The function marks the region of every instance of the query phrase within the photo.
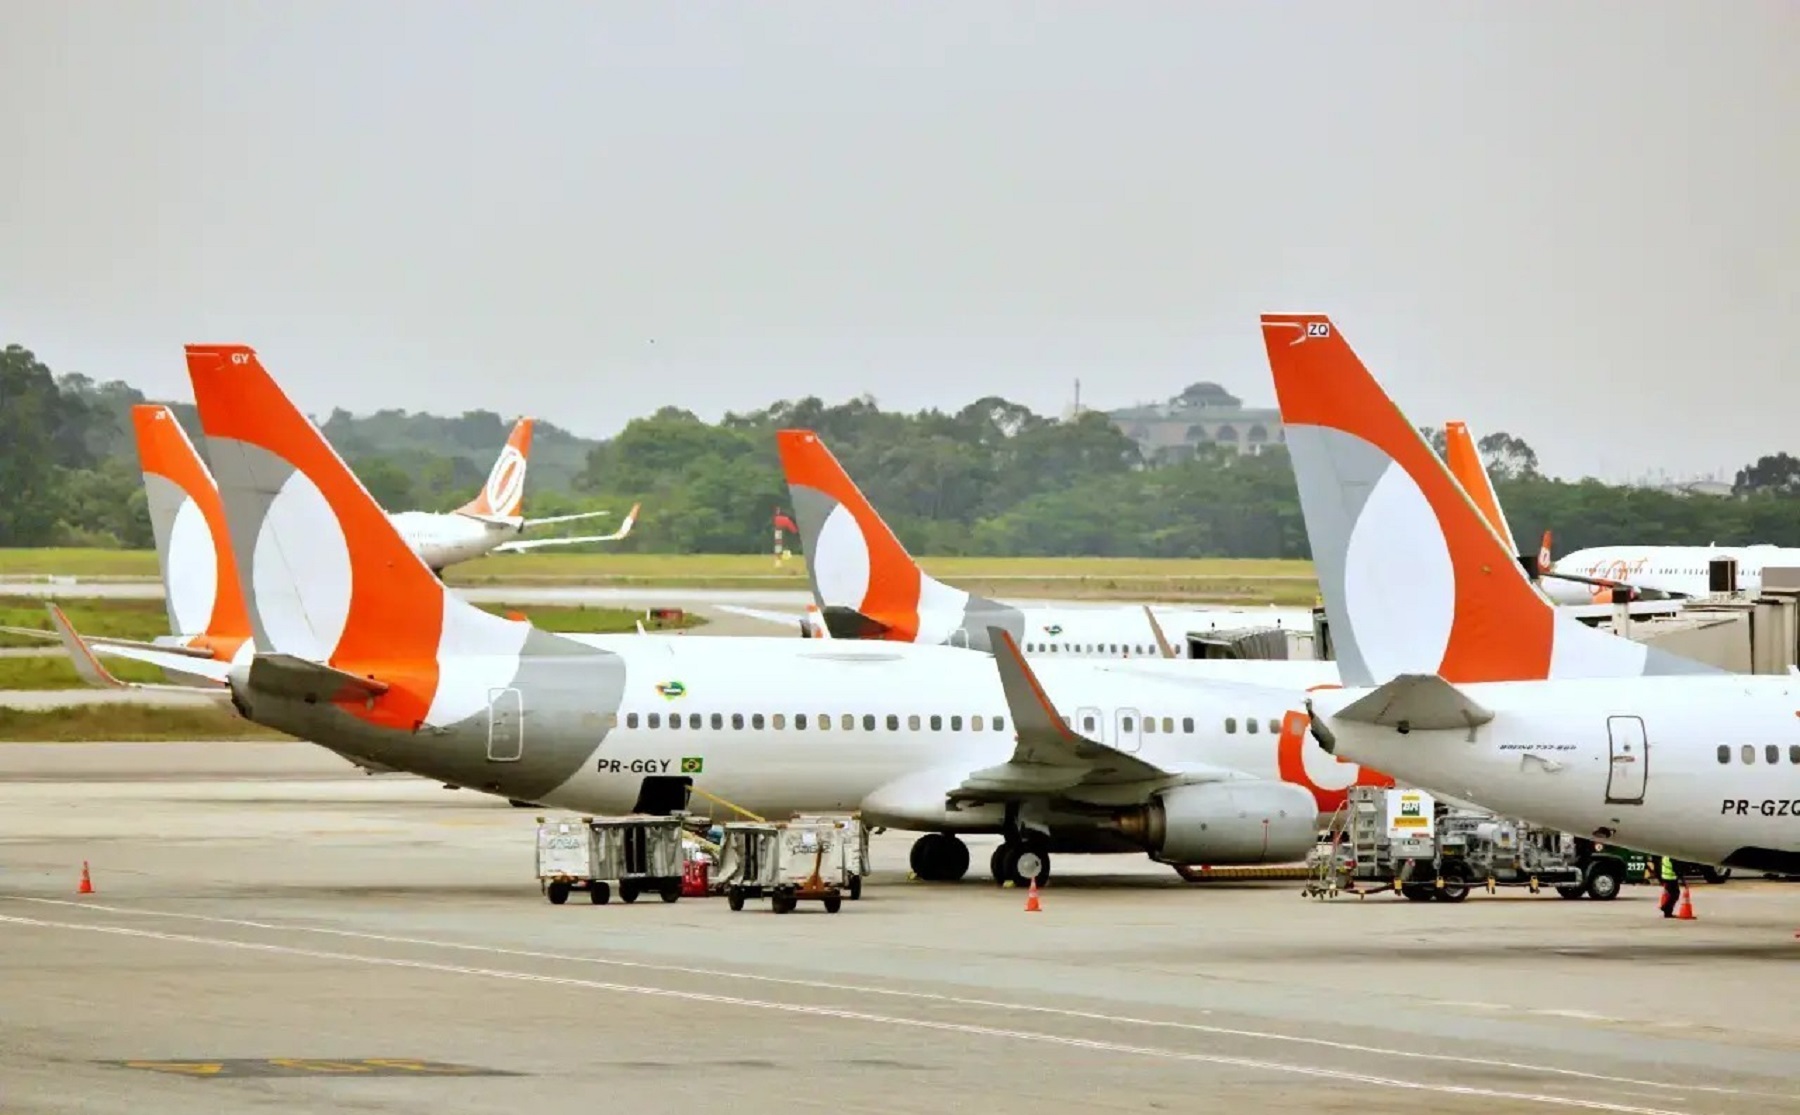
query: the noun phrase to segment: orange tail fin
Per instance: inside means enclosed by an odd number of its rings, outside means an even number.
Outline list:
[[[481,518],[517,519],[521,517],[526,476],[535,420],[526,416],[518,420],[489,474],[483,487],[475,499],[459,508],[459,513]]]
[[[238,641],[248,638],[251,630],[222,503],[214,480],[170,407],[142,403],[132,408],[132,422],[165,591],[165,601],[173,634]]]

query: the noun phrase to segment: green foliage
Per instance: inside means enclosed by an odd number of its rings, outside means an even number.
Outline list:
[[[789,505],[773,442],[776,429],[800,426],[818,431],[908,548],[921,555],[1305,558],[1309,552],[1289,463],[1281,445],[1244,457],[1210,448],[1191,459],[1150,467],[1131,440],[1098,411],[1060,422],[991,395],[953,412],[885,413],[867,396],[833,406],[810,396],[710,423],[674,406],[632,421],[610,441],[585,440],[540,419],[535,429],[528,494],[530,514],[544,516],[644,505],[634,534],[607,552],[767,554],[773,512]],[[24,348],[0,350],[0,547],[73,546],[145,547],[152,544],[127,410],[143,396],[126,384],[53,373]],[[1784,452],[1762,457],[1738,473],[1734,499],[1545,478],[1529,444],[1498,430],[1478,442],[1521,547],[1533,550],[1544,529],[1555,530],[1555,551],[1634,540],[1681,544],[1764,542],[1800,546],[1800,461]],[[338,409],[321,427],[385,508],[450,510],[473,497],[509,433],[511,418],[484,409],[449,418],[390,409],[360,418]],[[1230,402],[1229,392],[1204,382],[1183,391],[1189,402]],[[176,412],[204,454],[192,406],[175,403]],[[1441,450],[1441,430],[1423,433]]]

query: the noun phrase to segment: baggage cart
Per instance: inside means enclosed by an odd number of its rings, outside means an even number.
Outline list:
[[[641,894],[656,893],[666,902],[676,902],[682,895],[684,873],[683,832],[681,819],[651,815],[610,818],[583,817],[577,820],[538,821],[538,878],[548,901],[561,906],[574,891],[586,891],[594,905],[607,904],[615,891],[625,903],[635,902]]]
[[[836,852],[829,854],[833,870],[840,874],[842,888],[849,899],[853,901],[860,899],[864,879],[870,872],[869,832],[855,814],[799,814],[792,819],[797,823],[823,823],[836,825],[841,835]]]
[[[747,900],[767,897],[774,914],[792,913],[800,901],[821,901],[827,913],[838,913],[843,900],[843,848],[849,834],[835,821],[796,821],[780,823],[733,823],[724,826],[721,872],[730,909],[740,912]]]

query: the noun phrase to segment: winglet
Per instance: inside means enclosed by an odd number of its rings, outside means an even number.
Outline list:
[[[46,605],[50,619],[79,677],[91,687],[105,689],[122,689],[130,687],[114,675],[104,666],[76,630],[56,603],[51,602]]]
[[[988,627],[988,635],[1017,738],[1022,750],[1035,742],[1057,744],[1059,748],[1045,748],[1033,753],[1033,762],[1050,762],[1054,765],[1070,765],[1071,753],[1065,749],[1092,742],[1072,730],[1055,708],[1010,633],[999,627]]]
[[[1153,611],[1150,606],[1146,605],[1143,610],[1152,631],[1161,656],[1166,659],[1172,659],[1178,657],[1174,648],[1167,638],[1160,624],[1155,617]]]

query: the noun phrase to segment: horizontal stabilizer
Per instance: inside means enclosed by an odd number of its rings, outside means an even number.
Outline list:
[[[494,553],[521,553],[543,548],[618,541],[628,537],[635,524],[640,505],[634,504],[617,530],[608,534],[516,540],[508,541],[495,548]],[[556,520],[538,520],[539,523]]]
[[[1409,730],[1447,730],[1476,727],[1494,720],[1494,713],[1474,701],[1450,683],[1435,674],[1405,674],[1397,677],[1338,711],[1333,718]]]
[[[259,653],[252,659],[249,675],[250,691],[284,697],[332,702],[372,700],[389,690],[387,684],[372,678],[362,677],[293,655],[277,653]]]
[[[221,692],[211,686],[164,685],[126,682],[116,677],[98,658],[96,651],[142,662],[184,675],[204,677],[222,687],[226,684],[230,663],[216,659],[192,657],[180,650],[132,644],[94,646],[82,637],[55,603],[46,605],[53,625],[79,676],[89,685],[96,688],[122,689],[127,688],[200,692]]]

